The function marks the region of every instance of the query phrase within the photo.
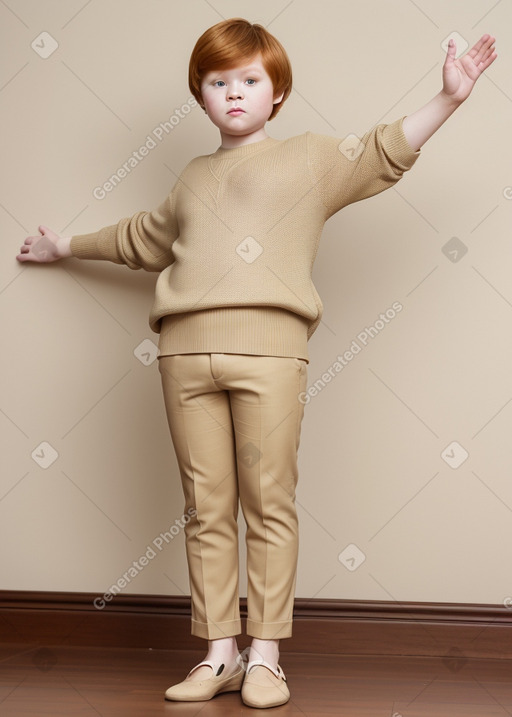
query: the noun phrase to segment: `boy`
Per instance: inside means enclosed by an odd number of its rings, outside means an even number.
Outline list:
[[[166,690],[167,700],[204,701],[221,692],[241,690],[245,705],[267,708],[285,703],[291,697],[279,662],[279,639],[290,637],[298,545],[297,519],[294,502],[297,477],[297,454],[304,406],[297,399],[306,386],[307,343],[320,322],[323,306],[310,277],[324,221],[348,204],[369,197],[395,184],[416,161],[420,148],[469,95],[477,79],[495,60],[494,39],[485,34],[465,56],[456,60],[456,45],[450,41],[443,69],[443,89],[420,110],[391,124],[377,126],[363,135],[360,155],[350,159],[341,154],[339,139],[310,133],[279,141],[266,135],[265,123],[276,115],[291,91],[292,76],[289,60],[280,43],[261,26],[236,17],[219,23],[201,35],[190,58],[189,83],[193,95],[220,132],[221,144],[213,154],[196,158],[187,165],[166,200],[152,212],[141,212],[94,233],[63,238],[41,225],[41,237],[27,237],[18,261],[48,262],[67,256],[107,260],[160,273],[149,326],[159,334],[159,365],[169,426],[178,461],[188,514],[196,513],[185,529],[192,603],[192,633],[209,641],[206,659],[192,669],[183,682]],[[246,666],[242,664],[235,639],[241,628],[238,607],[238,540],[237,519],[239,499],[247,522],[248,632],[253,638]]]

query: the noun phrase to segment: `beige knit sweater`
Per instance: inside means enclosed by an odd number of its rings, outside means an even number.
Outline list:
[[[212,154],[194,158],[185,168],[165,201],[151,212],[142,211],[91,234],[72,236],[71,250],[74,257],[109,260],[136,269],[159,272],[149,324],[159,336],[160,355],[199,352],[238,353],[308,358],[307,343],[321,321],[323,305],[310,276],[325,221],[342,207],[378,193],[395,184],[414,163],[421,152],[413,152],[402,131],[402,118],[392,123],[378,125],[366,133],[357,148],[336,138],[308,132],[282,141],[271,137],[230,150],[220,147]]]

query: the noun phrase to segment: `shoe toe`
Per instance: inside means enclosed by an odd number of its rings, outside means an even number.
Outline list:
[[[217,694],[224,692],[239,691],[242,685],[244,674],[244,669],[239,669],[232,674],[226,677],[218,676],[213,676],[208,679],[197,681],[185,680],[167,689],[165,693],[165,699],[175,701],[204,701],[209,700]]]
[[[264,666],[255,666],[246,676],[242,688],[241,695],[244,703],[248,706],[261,708],[277,706],[286,703],[290,697],[290,693],[285,678],[277,676]]]

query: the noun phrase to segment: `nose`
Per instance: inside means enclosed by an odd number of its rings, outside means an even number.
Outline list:
[[[234,85],[229,88],[227,94],[227,100],[241,99],[243,98],[243,94],[241,89],[238,85]]]

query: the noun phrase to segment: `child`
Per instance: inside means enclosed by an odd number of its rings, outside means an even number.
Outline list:
[[[206,659],[190,671],[184,681],[166,690],[167,700],[204,701],[221,692],[240,690],[245,705],[264,708],[286,703],[290,695],[279,659],[279,639],[291,637],[298,543],[297,517],[294,503],[297,480],[297,460],[303,405],[298,398],[307,385],[307,343],[319,324],[324,309],[310,277],[324,221],[343,207],[392,187],[416,161],[421,146],[469,95],[477,79],[495,60],[494,38],[485,34],[465,56],[457,60],[455,42],[450,41],[443,69],[443,88],[427,105],[411,115],[367,131],[358,146],[347,152],[338,138],[308,133],[279,141],[266,135],[265,123],[276,115],[291,92],[292,76],[289,60],[281,44],[261,26],[236,17],[214,25],[199,38],[190,58],[189,81],[191,92],[220,132],[221,144],[213,154],[197,157],[187,165],[166,200],[152,212],[141,211],[95,233],[62,238],[45,226],[38,227],[41,236],[27,237],[17,260],[43,263],[70,256],[106,260],[159,273],[149,326],[159,334],[159,363],[167,415],[185,496],[185,512],[192,516],[185,529],[192,604],[192,633],[209,641]],[[241,631],[238,595],[238,500],[247,524],[248,617],[247,631],[253,638],[246,666],[240,658],[235,637]]]

